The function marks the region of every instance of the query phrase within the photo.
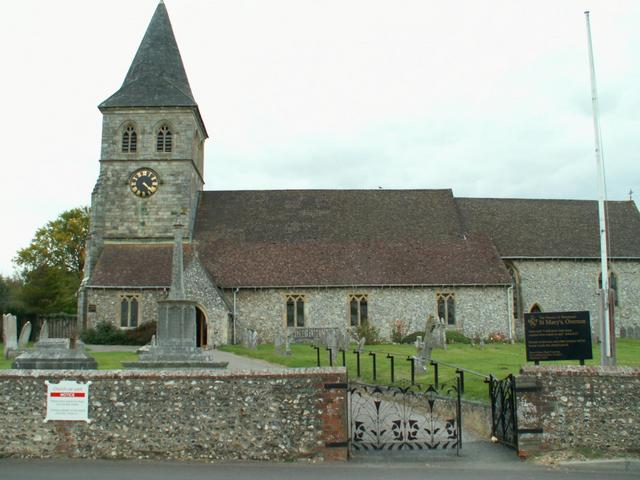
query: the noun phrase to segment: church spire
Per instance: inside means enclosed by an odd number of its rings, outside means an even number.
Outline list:
[[[164,2],[160,1],[153,16],[124,81],[120,89],[105,101],[99,105],[99,109],[113,107],[198,107],[193,97]]]

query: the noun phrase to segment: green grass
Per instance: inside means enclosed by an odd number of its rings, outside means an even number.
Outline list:
[[[121,362],[125,361],[136,361],[139,357],[133,352],[92,352],[87,349],[87,353],[95,358],[98,363],[98,370],[122,369],[122,365]],[[10,369],[13,359],[8,359],[0,358],[0,369]],[[0,342],[0,352],[3,352],[3,344]]]
[[[134,352],[94,352],[88,351],[87,353],[95,358],[98,364],[98,370],[109,370],[122,369],[122,362],[132,362],[138,360],[138,355]]]
[[[488,344],[482,347],[458,344],[449,344],[446,350],[433,350],[433,360],[451,364],[486,375],[492,374],[499,378],[518,373],[521,367],[527,363],[524,343],[514,344]],[[386,354],[395,355],[395,382],[410,381],[410,363],[406,358],[416,353],[414,345],[385,344],[366,346],[366,353],[361,354],[361,381],[373,382],[372,358],[367,352],[376,352],[376,383],[391,383],[390,372],[390,361]],[[273,345],[259,345],[258,350],[250,350],[238,345],[227,345],[220,347],[222,350],[267,361],[289,367],[313,367],[317,365],[316,350],[308,345],[291,345],[292,355],[288,357],[276,355],[273,350]],[[617,353],[618,365],[640,366],[640,340],[626,339],[617,339]],[[465,373],[465,398],[486,401],[488,397],[488,388],[482,377]],[[440,364],[439,371],[439,383],[455,383],[455,369]],[[356,378],[356,355],[352,353],[353,347],[346,355],[349,378]],[[433,367],[430,366],[426,374],[416,376],[416,382],[423,384],[434,383]],[[599,365],[599,350],[596,346],[593,353],[595,359],[586,361],[586,365]],[[328,351],[321,349],[321,366],[328,366]],[[562,364],[578,364],[574,362],[543,362],[543,365]],[[337,364],[342,365],[342,359],[339,355]]]

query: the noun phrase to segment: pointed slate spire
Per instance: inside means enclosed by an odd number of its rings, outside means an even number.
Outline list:
[[[99,105],[99,109],[114,107],[149,107],[172,106],[197,107],[196,101],[193,97],[165,5],[161,0],[157,7],[120,90]]]

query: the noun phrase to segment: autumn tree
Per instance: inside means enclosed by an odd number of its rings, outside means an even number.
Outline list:
[[[84,207],[65,211],[56,218],[37,230],[29,246],[18,251],[14,261],[21,270],[20,275],[23,283],[19,297],[27,312],[35,314],[43,314],[75,311],[75,294],[81,281],[84,262],[84,250],[89,228],[89,219],[88,208]]]

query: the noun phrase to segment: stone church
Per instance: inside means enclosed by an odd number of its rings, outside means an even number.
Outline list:
[[[91,224],[84,278],[79,293],[79,311],[84,327],[106,320],[125,330],[156,319],[157,301],[166,297],[170,284],[174,229],[183,224],[185,292],[197,305],[197,344],[203,346],[241,341],[248,329],[257,330],[261,341],[271,341],[278,332],[333,327],[344,329],[365,324],[375,326],[386,339],[396,327],[407,333],[423,329],[427,316],[433,315],[467,336],[484,338],[496,331],[513,338],[522,334],[523,312],[590,310],[594,332],[598,326],[599,248],[597,204],[593,201],[477,198],[456,198],[451,190],[350,190],[204,191],[204,145],[208,134],[189,84],[164,3],[159,3],[121,88],[99,105],[103,120],[99,176],[92,194]],[[608,202],[611,273],[617,330],[640,324],[640,215],[633,201]]]

